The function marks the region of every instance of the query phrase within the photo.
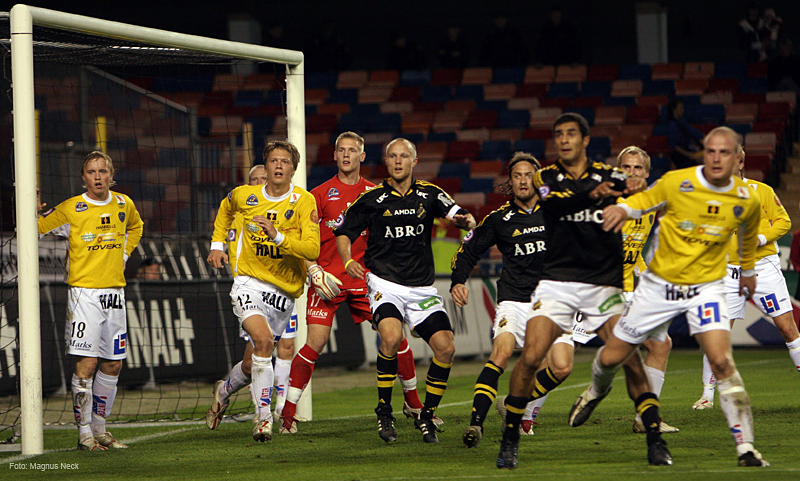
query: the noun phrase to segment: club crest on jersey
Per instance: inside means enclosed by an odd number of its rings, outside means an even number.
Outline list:
[[[463,242],[467,242],[471,240],[473,238],[474,232],[473,230],[470,230],[466,235],[463,240]]]
[[[53,213],[55,209],[54,208],[50,208],[50,209],[43,213],[42,216],[42,217],[46,217]]]
[[[550,189],[548,185],[543,185],[538,189],[539,195],[540,196],[542,200],[546,199],[550,193]]]
[[[287,220],[288,220],[293,216],[294,212],[294,210],[290,209],[286,211],[284,215]]]
[[[313,223],[318,224],[320,219],[319,218],[319,214],[318,216],[317,210],[313,210],[311,214],[310,219]]]
[[[120,207],[124,207],[125,203],[125,199],[121,195],[117,195],[115,196],[118,206]]]
[[[254,194],[251,194],[246,200],[246,204],[249,206],[253,206],[258,205],[258,200]]]
[[[227,236],[227,241],[230,242],[235,241],[236,239],[237,230],[235,229],[229,229]]]
[[[334,187],[333,187],[331,188],[330,188],[327,194],[328,199],[329,199],[338,200],[332,198],[337,198],[340,194],[338,190]]]
[[[735,217],[738,218],[743,214],[744,210],[745,209],[741,206],[734,206],[733,208],[733,212]]]
[[[688,180],[685,180],[681,183],[679,188],[681,192],[690,192],[694,191],[694,187],[692,183]]]
[[[88,205],[84,202],[78,202],[75,207],[76,212],[82,212],[87,210],[88,209]]]
[[[119,212],[118,215],[119,220],[124,223],[126,216],[124,212]]]
[[[423,218],[426,212],[426,211],[422,203],[420,203],[417,209],[417,213],[416,214],[419,219]]]

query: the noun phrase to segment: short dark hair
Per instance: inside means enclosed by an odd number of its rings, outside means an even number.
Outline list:
[[[581,115],[575,112],[566,112],[558,116],[553,125],[553,130],[554,134],[558,126],[568,122],[575,122],[578,124],[580,132],[582,137],[586,137],[589,136],[589,125],[587,120]]]
[[[264,148],[262,156],[265,164],[272,150],[281,149],[290,154],[290,158],[294,169],[297,170],[300,159],[300,155],[298,150],[291,142],[285,141],[280,141],[276,140],[268,143]]]

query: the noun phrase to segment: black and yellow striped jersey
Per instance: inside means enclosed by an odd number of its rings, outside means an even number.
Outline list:
[[[360,195],[340,216],[333,231],[336,236],[345,235],[353,242],[365,229],[369,230],[364,260],[365,266],[375,275],[392,282],[411,287],[433,285],[435,273],[431,243],[432,226],[435,218],[451,218],[461,209],[451,197],[439,187],[429,182],[414,180],[407,193],[402,195],[385,181]]]
[[[593,201],[588,194],[602,182],[613,182],[613,190],[624,191],[627,175],[620,170],[599,162],[590,162],[586,171],[577,179],[571,176],[559,159],[556,163],[540,170],[534,175],[534,184],[538,191],[544,216],[547,236],[547,243],[541,279],[570,282],[581,282],[595,285],[623,287],[623,254],[621,233],[605,232],[602,227],[603,219],[602,212],[605,207],[616,202],[615,196]]]
[[[467,235],[452,260],[451,289],[454,284],[464,284],[481,256],[493,245],[497,246],[502,255],[503,266],[500,277],[497,282],[497,302],[507,301],[528,302],[538,282],[546,248],[546,235],[542,210],[537,204],[531,214],[513,200],[505,204],[485,217],[476,228]]]

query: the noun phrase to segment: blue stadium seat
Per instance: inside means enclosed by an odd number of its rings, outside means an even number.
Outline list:
[[[366,132],[368,129],[368,116],[349,113],[347,114],[342,114],[339,120],[339,126],[338,130],[343,131]]]
[[[727,126],[741,135],[744,136],[752,131],[752,124],[748,123],[742,123],[738,124],[728,124]]]
[[[234,106],[259,106],[263,104],[264,98],[263,92],[259,90],[243,90],[237,92],[234,101]]]
[[[745,78],[740,80],[739,85],[739,91],[742,93],[766,93],[768,89],[767,88],[767,79],[763,78]]]
[[[364,152],[366,153],[365,163],[374,164],[380,163],[382,161],[384,150],[382,144],[365,144],[364,148]]]
[[[544,140],[538,139],[520,139],[515,142],[513,149],[515,151],[521,151],[529,153],[533,155],[540,160],[544,158],[545,148],[545,144]]]
[[[577,113],[584,117],[590,125],[594,125],[594,120],[595,114],[594,109],[589,107],[577,108],[573,107],[571,108],[564,109],[564,112],[572,112]]]
[[[308,178],[322,178],[327,180],[336,175],[338,171],[338,167],[334,164],[335,165],[318,165],[312,165]]]
[[[356,104],[351,106],[350,110],[350,114],[363,115],[365,116],[379,114],[380,112],[380,104],[374,103],[369,103],[367,104]]]
[[[603,105],[612,106],[624,106],[628,107],[636,104],[636,97],[605,97],[603,101]]]
[[[692,107],[689,118],[691,123],[698,124],[713,124],[720,125],[725,122],[725,109],[724,105],[718,104],[699,104]]]
[[[187,151],[182,149],[159,149],[157,153],[157,161],[158,167],[169,167],[188,168],[190,165],[190,160]]]
[[[425,140],[425,135],[422,133],[402,133],[401,136],[402,137],[408,140],[416,145]]]
[[[328,103],[337,103],[348,104],[352,106],[358,103],[358,89],[335,89],[331,88],[328,100]]]
[[[524,68],[518,67],[499,67],[494,69],[492,83],[497,84],[509,83],[516,84],[520,84],[524,82],[525,71]]]
[[[444,141],[449,143],[450,142],[456,140],[457,137],[455,132],[430,132],[427,137],[427,141],[432,142]]]
[[[594,159],[598,158],[602,158],[603,160],[610,155],[611,145],[610,139],[607,137],[591,137],[586,150],[588,156]]]
[[[401,115],[397,113],[390,113],[386,114],[378,113],[379,114],[374,114],[367,117],[369,132],[389,132],[393,134],[400,132],[402,120]]]
[[[453,99],[460,100],[473,100],[477,102],[483,100],[483,85],[460,85],[455,87],[453,94]]]
[[[497,128],[506,129],[514,128],[517,129],[524,129],[528,127],[530,123],[530,112],[527,110],[500,110],[498,117]]]
[[[269,91],[266,96],[264,100],[263,105],[284,105],[285,101],[285,96],[283,91]]]
[[[496,140],[494,141],[485,141],[482,143],[479,157],[486,160],[497,159],[506,159],[509,155],[511,147],[511,142],[506,140]]]
[[[661,95],[672,96],[675,91],[675,84],[673,80],[647,80],[643,82],[643,88],[642,95]]]
[[[262,134],[271,133],[275,121],[274,117],[262,116],[256,116],[254,117],[246,117],[244,121],[251,124],[254,132],[257,134]]]
[[[631,79],[646,80],[650,80],[652,73],[652,67],[648,64],[626,64],[620,66],[619,75],[618,79],[625,80]]]
[[[594,81],[590,82],[585,82],[581,84],[581,97],[605,97],[609,96],[611,87],[611,83],[606,81]]]
[[[736,62],[735,63],[729,62],[717,62],[715,65],[715,78],[731,78],[742,79],[746,77],[747,67],[746,63]]]
[[[664,119],[665,119],[664,112],[665,112],[662,108],[662,121],[654,126],[653,134],[651,135],[656,136],[666,136],[667,134],[667,124]]]
[[[322,89],[333,90],[337,84],[338,76],[337,72],[325,72],[321,73],[317,72],[307,72],[305,76],[305,88],[310,89]]]
[[[576,82],[563,82],[561,83],[553,83],[549,85],[548,89],[547,96],[551,98],[571,98],[577,96],[579,91],[579,84]]]
[[[463,162],[459,162],[457,163],[443,163],[440,167],[438,177],[443,178],[455,178],[468,179],[470,175],[470,167],[469,163]]]
[[[489,101],[483,100],[476,102],[476,110],[491,110],[500,112],[507,109],[507,101],[503,100],[491,100]]]
[[[494,178],[463,178],[461,184],[461,192],[492,192],[494,189]]]
[[[431,79],[431,74],[430,70],[402,70],[401,75],[400,83],[403,85],[412,85],[422,86],[430,84]]]
[[[421,98],[421,101],[426,102],[446,102],[452,99],[453,95],[452,88],[446,85],[429,85],[423,87]]]

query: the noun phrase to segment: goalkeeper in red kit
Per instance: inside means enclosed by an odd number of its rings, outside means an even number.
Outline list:
[[[320,219],[321,241],[320,255],[316,263],[306,262],[311,287],[308,291],[306,316],[307,324],[307,342],[295,356],[292,362],[286,402],[281,412],[280,433],[293,433],[297,432],[296,405],[312,375],[316,361],[328,342],[332,329],[333,318],[340,304],[346,302],[356,324],[372,319],[367,293],[366,280],[353,278],[348,275],[336,248],[336,241],[331,230],[342,212],[361,194],[375,185],[360,176],[360,167],[366,156],[364,152],[364,139],[356,133],[344,132],[336,138],[334,156],[338,169],[337,175],[311,191],[315,198]],[[398,376],[402,383],[405,401],[403,411],[407,416],[417,418],[423,406],[417,394],[414,358],[407,341],[403,340],[398,352]],[[353,245],[352,251],[354,260],[362,263],[366,244],[366,230]]]

